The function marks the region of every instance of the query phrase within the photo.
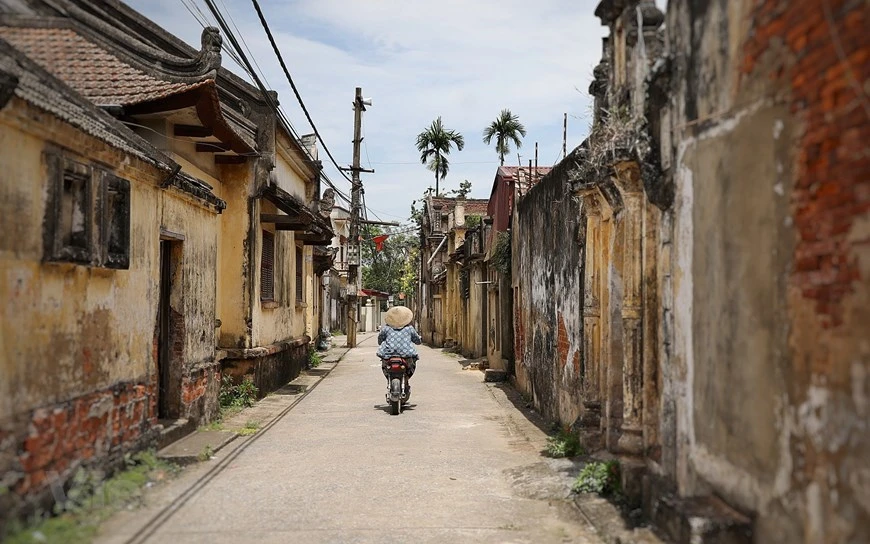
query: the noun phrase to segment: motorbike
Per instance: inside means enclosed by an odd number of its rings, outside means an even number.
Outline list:
[[[399,415],[402,411],[409,397],[407,370],[408,368],[408,363],[406,359],[398,356],[394,356],[383,360],[385,371],[388,381],[388,388],[386,396],[386,400],[390,405],[392,415]]]

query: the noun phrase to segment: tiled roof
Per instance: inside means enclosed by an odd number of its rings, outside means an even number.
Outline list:
[[[150,75],[130,65],[96,44],[86,39],[70,28],[44,28],[0,26],[0,36],[29,57],[94,103],[100,105],[130,105],[158,99],[191,89],[206,82],[193,84],[169,82]]]
[[[488,201],[487,199],[465,199],[465,215],[486,215],[487,211]],[[439,203],[442,207],[442,213],[448,213],[454,209],[457,201],[455,198],[432,198],[431,201],[433,206]]]
[[[529,167],[525,166],[524,167],[512,166],[500,166],[497,175],[504,177],[511,177],[516,178],[518,171],[521,178],[527,179],[528,175]],[[534,167],[533,165],[532,170],[534,179],[538,180],[551,171],[553,167],[545,166]]]
[[[51,114],[84,132],[112,146],[166,170],[171,170],[176,165],[165,155],[121,123],[77,94],[0,38],[0,73],[10,74],[18,80],[14,94],[35,107]]]
[[[167,180],[169,184],[214,206],[219,211],[226,207],[226,203],[211,192],[211,187],[197,179],[177,170],[180,166],[161,151],[107,113],[90,102],[5,41],[0,38],[0,73],[7,85],[14,84],[14,95],[36,108],[51,114],[88,135],[98,139],[111,146],[169,173],[174,172]]]
[[[496,175],[496,184],[500,180],[515,180],[520,193],[524,193],[539,182],[547,174],[552,170],[552,167],[546,166],[532,167],[530,172],[529,167],[507,166],[500,166]]]

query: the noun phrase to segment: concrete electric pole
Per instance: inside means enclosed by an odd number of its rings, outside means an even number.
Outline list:
[[[360,167],[361,125],[362,114],[366,105],[370,105],[372,101],[363,99],[361,88],[357,87],[355,91],[354,108],[354,119],[353,162],[350,168],[352,175],[351,214],[349,254],[348,265],[347,318],[347,347],[355,347],[357,336],[357,316],[359,267],[361,260],[360,244],[359,240],[360,232],[362,184],[359,173],[364,170]]]

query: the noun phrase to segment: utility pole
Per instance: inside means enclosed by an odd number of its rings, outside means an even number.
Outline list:
[[[360,230],[360,205],[362,189],[360,174],[362,170],[360,166],[361,128],[362,113],[365,109],[365,105],[372,102],[363,100],[361,88],[357,87],[355,91],[354,112],[353,164],[350,168],[352,175],[351,212],[349,258],[348,266],[347,318],[347,347],[356,347],[357,329],[358,280],[361,257],[359,240]]]

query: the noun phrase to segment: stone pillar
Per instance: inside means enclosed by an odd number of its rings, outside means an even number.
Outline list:
[[[581,421],[584,445],[589,451],[600,448],[601,433],[602,351],[602,303],[605,273],[602,256],[602,226],[601,205],[596,190],[581,193],[583,215],[585,216],[584,265],[584,289],[583,312],[584,325],[583,382],[583,415]]]
[[[602,354],[601,375],[602,387],[601,394],[603,418],[602,427],[606,449],[610,451],[618,451],[618,443],[621,433],[623,418],[623,330],[622,326],[623,280],[625,261],[624,226],[621,198],[612,181],[609,180],[598,185],[600,191],[609,196],[606,200],[610,206],[602,206],[601,254],[604,288],[602,294]]]
[[[645,455],[653,459],[657,463],[661,462],[661,449],[659,435],[660,373],[659,368],[659,312],[661,307],[658,288],[659,233],[661,226],[661,210],[644,199],[643,248],[643,274],[642,293],[643,309],[642,313],[643,323],[643,448]]]
[[[643,450],[643,413],[644,337],[642,285],[644,276],[643,257],[643,235],[645,199],[640,178],[638,165],[633,162],[623,162],[615,166],[615,181],[622,198],[624,208],[620,211],[622,282],[621,318],[622,324],[622,378],[623,418],[618,448],[622,452],[639,455]]]

